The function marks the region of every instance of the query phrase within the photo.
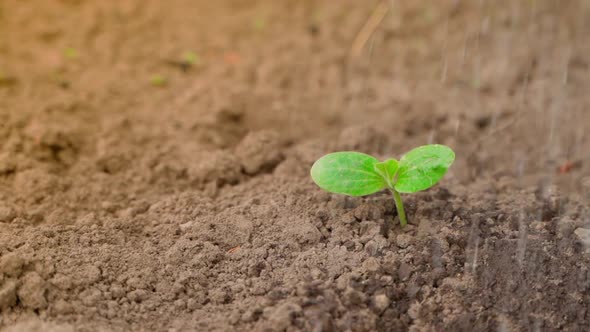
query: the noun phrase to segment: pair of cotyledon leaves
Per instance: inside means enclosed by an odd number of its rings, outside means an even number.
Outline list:
[[[391,159],[381,162],[372,156],[357,152],[337,152],[326,155],[315,162],[311,170],[312,179],[321,188],[327,191],[352,196],[363,196],[377,192],[385,188],[389,188],[401,193],[412,193],[427,189],[436,184],[444,175],[455,159],[455,154],[448,146],[434,144],[419,147],[407,152],[399,161]]]

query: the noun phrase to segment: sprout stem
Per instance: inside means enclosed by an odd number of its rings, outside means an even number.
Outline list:
[[[402,200],[400,194],[394,189],[390,189],[393,194],[394,199],[397,211],[400,221],[401,227],[402,227],[406,226],[407,222],[406,216]]]

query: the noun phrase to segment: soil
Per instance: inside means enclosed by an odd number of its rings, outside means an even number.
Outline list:
[[[0,6],[0,331],[589,331],[590,327],[590,102],[590,15],[588,1],[512,0],[490,1],[396,1],[356,57],[350,48],[378,1],[261,1],[227,0],[30,1],[4,0]],[[429,141],[449,145],[457,152],[456,162],[440,185],[421,193],[403,196],[411,225],[400,229],[392,198],[385,192],[359,199],[324,193],[308,177],[312,162],[327,152],[351,149],[389,158]],[[199,57],[188,62],[182,54],[193,51]]]

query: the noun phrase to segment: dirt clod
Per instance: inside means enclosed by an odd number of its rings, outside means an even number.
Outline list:
[[[270,170],[276,166],[281,159],[279,136],[275,131],[261,131],[249,133],[235,148],[237,155],[246,173],[252,175],[264,170]]]
[[[272,329],[277,331],[284,330],[290,327],[293,323],[297,316],[301,314],[302,309],[299,305],[291,303],[284,303],[273,309],[268,315],[269,322]]]
[[[5,310],[15,305],[17,300],[16,292],[17,290],[17,284],[16,280],[12,279],[6,279],[1,283],[0,292],[0,309]]]
[[[21,278],[21,283],[17,292],[19,301],[22,303],[25,308],[34,309],[43,309],[47,306],[46,293],[46,282],[38,273],[34,272],[28,272]]]
[[[24,265],[26,264],[26,260],[16,252],[12,252],[4,255],[0,257],[0,272],[10,277],[16,278],[20,276],[23,270]]]
[[[582,228],[579,228],[575,229],[574,233],[577,237],[579,241],[585,248],[587,252],[590,252],[590,229]]]
[[[0,222],[10,222],[16,217],[16,213],[14,209],[8,206],[2,205],[0,203]]]

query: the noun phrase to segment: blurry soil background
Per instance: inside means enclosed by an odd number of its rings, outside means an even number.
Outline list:
[[[224,0],[32,1],[2,0],[0,8],[0,331],[588,331],[590,327],[590,134],[590,3],[586,1],[514,0],[488,1],[391,1],[381,6],[375,1],[262,1]],[[336,150],[356,150],[386,158],[430,142],[450,145],[458,158],[441,184],[427,192],[404,196],[411,225],[400,229],[391,197],[386,192],[363,198],[348,198],[320,191],[307,175],[314,159]],[[354,40],[371,16],[377,17],[388,10],[364,45]]]

